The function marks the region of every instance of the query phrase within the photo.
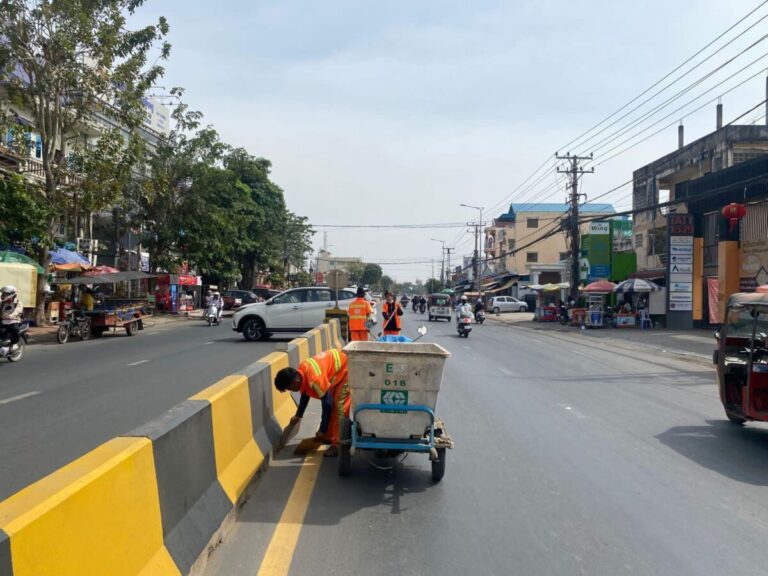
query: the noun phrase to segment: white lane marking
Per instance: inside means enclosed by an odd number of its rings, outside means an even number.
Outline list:
[[[207,341],[209,342],[205,342],[204,345],[210,345],[215,343],[215,341]]]
[[[498,369],[504,374],[508,376],[512,376],[514,375],[513,372],[505,368],[502,367]]]
[[[133,362],[126,365],[127,367],[131,367],[140,365],[149,362],[149,360],[142,360],[134,362]]]
[[[592,356],[588,354],[574,350],[570,350],[569,353],[570,353],[584,357],[588,358],[592,358]]]
[[[18,401],[23,399],[41,394],[43,392],[37,391],[34,391],[26,393],[20,395],[8,398],[0,401],[0,405],[9,404],[13,402]]]
[[[471,350],[471,347],[466,345],[463,345],[462,347],[467,350]]]

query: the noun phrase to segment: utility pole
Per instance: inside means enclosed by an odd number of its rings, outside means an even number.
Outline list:
[[[473,259],[473,275],[474,273],[473,283],[476,283],[477,288],[476,290],[478,295],[481,296],[482,284],[480,276],[479,240],[480,235],[483,225],[483,207],[461,204],[461,206],[474,209],[479,211],[479,222],[468,223],[468,226],[474,227],[475,241],[475,245]]]
[[[447,264],[446,283],[446,287],[450,287],[451,282],[452,278],[451,263],[451,254],[456,248],[445,248],[447,256]]]
[[[578,194],[578,180],[582,174],[594,172],[594,168],[585,169],[578,164],[583,161],[592,160],[593,154],[583,157],[567,153],[564,157],[556,153],[556,160],[566,160],[566,167],[558,167],[556,172],[570,174],[570,206],[569,217],[570,259],[570,287],[569,294],[571,299],[577,300],[579,295],[579,267],[580,245],[579,210],[580,195],[586,198],[586,194]]]

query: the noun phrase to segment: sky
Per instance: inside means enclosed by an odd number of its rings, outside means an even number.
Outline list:
[[[562,202],[567,192],[552,159],[555,152],[595,153],[595,174],[584,176],[581,189],[593,198],[631,179],[633,170],[677,148],[677,122],[684,118],[687,143],[715,129],[715,103],[688,113],[753,75],[757,76],[722,96],[726,124],[765,99],[764,69],[768,66],[768,41],[758,44],[632,129],[630,122],[711,72],[768,32],[768,17],[636,112],[582,146],[565,146],[663,77],[761,3],[754,0],[713,1],[522,0],[513,1],[397,0],[252,1],[147,0],[132,21],[147,22],[162,14],[170,20],[172,52],[162,86],[185,86],[185,100],[218,130],[224,141],[272,161],[272,178],[284,190],[289,209],[316,224],[315,250],[326,242],[331,253],[381,263],[385,272],[399,281],[426,280],[440,264],[442,239],[460,255],[472,253],[473,240],[463,223],[478,218],[478,211],[461,207],[462,203],[484,207],[487,224],[513,202]],[[689,64],[690,68],[768,13],[764,4],[751,18]],[[455,223],[452,228],[368,229],[320,228],[326,225],[425,225]],[[629,186],[600,199],[624,210],[632,208]],[[543,164],[540,184],[528,189],[519,185]],[[657,135],[610,159],[612,147],[618,152],[672,123]],[[738,123],[758,120],[762,106]],[[630,130],[600,146],[600,141],[625,128]]]

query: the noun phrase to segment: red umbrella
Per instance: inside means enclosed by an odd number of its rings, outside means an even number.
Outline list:
[[[583,288],[581,288],[581,291],[587,293],[609,293],[613,291],[616,285],[614,283],[604,280],[598,280],[589,284]]]
[[[109,266],[104,265],[102,266],[98,266],[84,273],[83,276],[97,276],[106,274],[110,274],[119,272],[119,270]]]

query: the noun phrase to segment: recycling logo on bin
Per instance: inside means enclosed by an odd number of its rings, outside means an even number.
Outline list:
[[[408,405],[408,391],[381,390],[381,405],[402,406]],[[404,413],[407,411],[399,410],[382,410],[382,412],[389,413]]]

